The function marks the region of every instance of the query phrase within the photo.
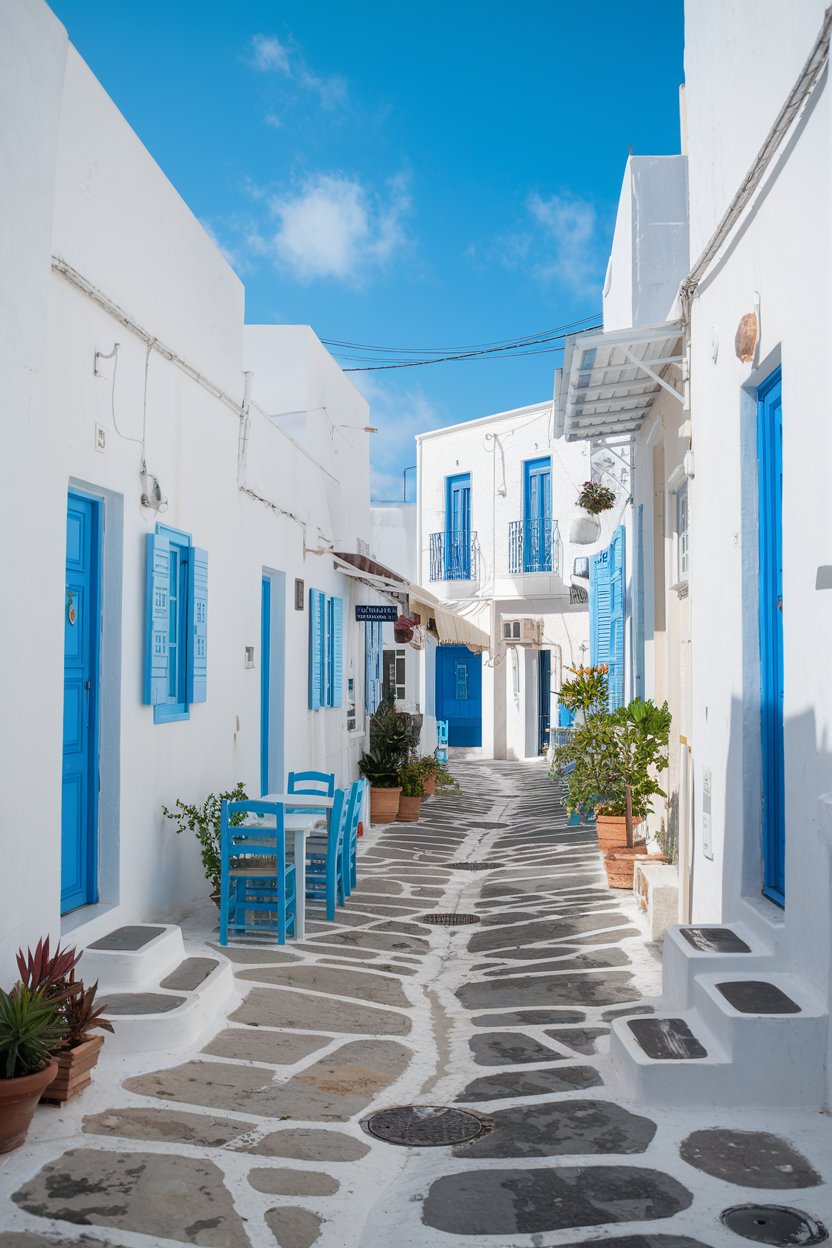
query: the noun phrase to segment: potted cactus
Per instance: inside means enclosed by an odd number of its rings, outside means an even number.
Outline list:
[[[64,1040],[66,1026],[61,1017],[59,1003],[48,996],[46,988],[34,989],[18,982],[9,993],[0,989],[0,1153],[12,1151],[24,1143],[38,1102],[44,1090],[53,1080],[57,1071],[57,1062],[53,1054]]]

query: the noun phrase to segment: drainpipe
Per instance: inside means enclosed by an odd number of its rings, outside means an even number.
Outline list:
[[[238,444],[238,463],[237,467],[238,487],[243,487],[245,483],[247,454],[250,425],[250,418],[249,414],[253,376],[253,371],[244,371],[244,390],[240,413],[240,418]]]

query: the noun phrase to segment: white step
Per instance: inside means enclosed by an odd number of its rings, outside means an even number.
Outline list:
[[[125,924],[85,948],[79,966],[79,972],[86,983],[98,982],[101,993],[138,990],[158,983],[186,957],[181,931],[177,925],[161,924]]]
[[[675,1014],[616,1018],[611,1024],[610,1057],[621,1091],[637,1105],[699,1106],[724,1103],[727,1096],[730,1101],[734,1072],[729,1056],[719,1043],[689,1011]],[[660,1059],[648,1056],[629,1025],[646,1021],[656,1024],[680,1023],[686,1025],[705,1050],[705,1056]]]
[[[704,973],[720,973],[723,969],[740,972],[752,979],[758,973],[773,969],[773,951],[741,923],[718,925],[671,925],[665,929],[663,949],[663,1006],[670,1011],[686,1011],[693,1005],[694,985],[695,978]],[[708,939],[708,933],[729,931],[748,948],[748,952],[719,952],[713,941]],[[699,947],[686,937],[685,932],[693,933]]]
[[[138,1012],[112,1014],[110,1018],[115,1032],[106,1038],[106,1051],[116,1056],[138,1052],[150,1052],[185,1048],[191,1045],[221,1018],[236,988],[230,962],[221,954],[211,951],[211,958],[218,964],[195,988],[177,990],[159,985],[123,995],[134,998]],[[165,1009],[162,1003],[172,1003],[172,1008]],[[126,1004],[123,998],[119,1006]]]

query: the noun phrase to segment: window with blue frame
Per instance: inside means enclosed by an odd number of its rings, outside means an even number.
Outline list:
[[[146,617],[144,677],[144,702],[154,707],[154,723],[182,721],[189,718],[191,704],[207,701],[207,553],[193,545],[190,535],[164,525],[157,525],[154,533],[147,535]]]
[[[343,668],[343,601],[340,597],[330,596],[316,589],[309,589],[310,618],[309,639],[309,708],[314,710],[342,706]]]

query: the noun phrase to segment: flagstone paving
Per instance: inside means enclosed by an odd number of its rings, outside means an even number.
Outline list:
[[[92,1086],[67,1108],[39,1110],[27,1147],[0,1161],[0,1248],[175,1248],[184,1243],[214,1248],[460,1248],[578,1248],[741,1248],[743,1241],[719,1224],[720,1210],[752,1199],[787,1204],[832,1222],[832,1150],[828,1117],[803,1111],[661,1110],[623,1101],[608,1062],[609,1024],[619,1014],[652,1013],[661,978],[658,950],[645,945],[633,897],[607,890],[591,830],[569,828],[543,764],[457,763],[461,790],[426,802],[420,823],[370,831],[361,844],[359,887],[332,925],[310,904],[306,941],[283,949],[240,943],[223,951],[235,969],[236,996],[194,1047],[115,1059],[106,1049]],[[413,1148],[382,1142],[366,1130],[367,1115],[396,1105],[457,1106],[479,1117],[484,1130],[466,1144]],[[215,910],[185,929],[192,975],[199,978],[217,954]],[[475,913],[482,921],[474,928],[428,926],[419,920],[431,911]],[[454,869],[459,860],[497,863],[483,872]]]

